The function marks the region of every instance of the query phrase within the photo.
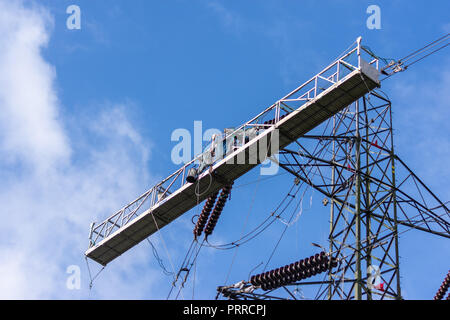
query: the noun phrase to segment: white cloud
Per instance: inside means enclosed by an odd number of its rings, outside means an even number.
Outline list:
[[[114,104],[104,105],[99,115],[88,121],[75,119],[74,127],[79,127],[83,134],[78,135],[65,129],[62,120],[62,109],[55,89],[56,73],[54,67],[42,57],[42,50],[48,43],[52,27],[52,18],[44,8],[37,6],[25,6],[21,1],[7,2],[0,0],[0,138],[0,174],[3,182],[0,186],[1,217],[0,232],[0,299],[87,298],[88,277],[83,255],[88,243],[87,235],[90,222],[104,218],[144,191],[152,179],[145,171],[150,154],[149,144],[139,134],[128,119],[126,112],[127,104]],[[148,267],[151,256],[148,249],[134,252],[133,259],[126,255],[121,258],[121,263],[113,266],[113,272],[103,275],[107,280],[100,285],[100,290],[96,291],[96,298],[147,298],[152,296],[151,284],[156,285],[160,272]],[[73,264],[79,265],[82,271],[82,291],[71,291],[66,288],[66,267]],[[146,266],[145,272],[140,271],[139,277],[130,277],[129,272]],[[94,274],[96,265],[90,262]]]
[[[59,103],[53,87],[54,80],[56,75],[54,68],[45,61],[40,54],[40,50],[48,44],[48,31],[52,24],[52,18],[43,10],[37,7],[33,10],[24,8],[20,1],[6,3],[3,0],[0,4],[0,70],[0,101],[1,105],[0,122],[2,128],[0,148],[3,152],[3,156],[10,161],[21,160],[37,169],[45,171],[47,167],[67,160],[70,154],[70,148],[59,120],[58,107]]]
[[[244,26],[244,21],[237,13],[233,12],[227,8],[221,3],[217,1],[210,1],[205,4],[209,8],[217,15],[226,28],[230,29],[234,32],[239,33]]]

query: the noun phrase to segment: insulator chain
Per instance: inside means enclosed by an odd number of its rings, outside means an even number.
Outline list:
[[[204,232],[205,232],[205,236],[207,237],[211,235],[220,216],[227,200],[230,194],[232,188],[232,184],[231,184],[229,185],[228,185],[223,188],[219,197],[210,216]]]
[[[207,221],[215,202],[218,195],[218,191],[207,198],[206,203],[205,203],[201,213],[198,218],[198,220],[193,231],[195,239],[201,235],[203,231],[205,225]]]
[[[439,289],[434,298],[434,300],[442,300],[444,297],[450,285],[450,270],[442,283]],[[446,299],[449,300],[450,296],[450,292]]]
[[[277,288],[287,284],[297,282],[327,271],[328,270],[337,266],[337,259],[332,257],[331,258],[323,251],[308,258],[303,259],[280,268],[275,269],[259,274],[251,276],[250,283],[254,286],[261,287],[261,289],[265,291]]]

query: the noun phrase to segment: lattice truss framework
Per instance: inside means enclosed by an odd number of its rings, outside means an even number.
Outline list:
[[[392,122],[391,101],[383,94],[374,91],[353,103],[322,125],[323,135],[306,135],[279,152],[279,165],[298,179],[319,191],[324,197],[324,204],[330,207],[330,229],[328,254],[339,262],[337,266],[329,269],[327,277],[322,281],[316,281],[312,278],[281,285],[277,288],[265,291],[249,282],[242,282],[236,285],[219,287],[217,292],[225,298],[238,299],[282,299],[276,294],[277,290],[283,290],[285,296],[296,298],[289,288],[293,286],[310,285],[318,285],[317,299],[401,299],[399,252],[399,234],[414,229],[450,239],[450,214],[448,208],[410,169],[394,152]]]

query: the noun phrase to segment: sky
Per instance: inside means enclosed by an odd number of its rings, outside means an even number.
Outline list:
[[[450,31],[450,20],[442,13],[450,10],[449,1],[372,1],[342,0],[306,1],[132,0],[0,0],[0,200],[2,204],[0,232],[0,299],[166,299],[172,277],[163,274],[148,243],[143,242],[107,266],[90,286],[90,280],[101,268],[94,262],[85,260],[90,222],[103,220],[178,168],[171,160],[171,133],[179,127],[193,131],[194,120],[202,121],[204,129],[236,126],[248,120],[328,65],[359,36],[380,57],[399,58]],[[448,184],[450,178],[449,110],[450,60],[447,48],[382,83],[382,90],[388,94],[392,102],[396,152],[421,179],[445,202],[450,199]],[[251,270],[268,260],[268,247],[273,245],[284,225],[280,223],[244,248],[226,251],[204,248],[198,257],[195,272],[180,296],[186,299],[214,299],[217,285],[231,284],[246,278]],[[448,241],[415,231],[402,235],[400,250],[403,294],[406,299],[432,299],[448,271],[450,247]],[[283,174],[263,183],[251,183],[260,178],[253,171],[239,180],[214,234],[215,243],[226,242],[241,231],[243,217],[250,216],[246,231],[268,214],[289,188],[292,178]],[[326,213],[319,216],[306,199],[304,209],[271,262],[270,267],[280,266],[315,253],[309,238],[325,244],[328,229]],[[168,271],[178,268],[192,238],[192,218],[199,210],[195,208],[162,230],[162,236],[150,237]],[[81,29],[68,29],[66,8],[76,4],[81,10]],[[367,29],[368,5],[378,5],[381,10],[381,29]],[[80,288],[68,286],[71,265],[80,269]],[[313,193],[307,196],[308,200],[320,203],[320,196]]]

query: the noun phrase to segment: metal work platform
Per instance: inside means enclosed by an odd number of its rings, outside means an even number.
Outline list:
[[[227,147],[223,153],[211,157],[211,149],[201,154],[135,200],[98,225],[92,223],[90,233],[90,245],[85,255],[100,264],[105,265],[194,207],[209,196],[255,167],[268,157],[275,154],[279,151],[373,89],[380,86],[378,60],[362,48],[359,37],[355,46],[319,73],[252,119],[234,130],[227,131],[215,144],[224,141],[223,145],[230,146],[229,141],[233,141],[232,148]],[[195,183],[186,182],[186,176],[191,168],[199,168],[198,164],[203,162],[208,154],[210,161],[198,175]],[[365,60],[363,55],[367,55],[369,59]]]

